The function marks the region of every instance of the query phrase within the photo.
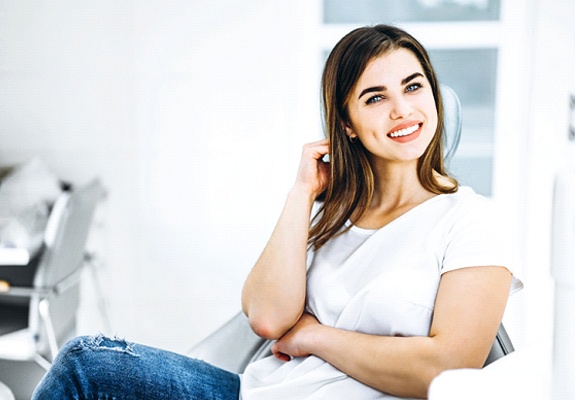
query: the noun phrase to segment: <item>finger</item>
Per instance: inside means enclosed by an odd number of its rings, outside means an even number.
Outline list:
[[[308,144],[315,145],[325,145],[329,144],[329,140],[326,138],[318,140],[317,141],[311,142]]]
[[[287,362],[291,361],[291,356],[287,354],[281,352],[277,350],[272,347],[272,354],[277,358],[282,361]]]
[[[329,141],[326,139],[324,139],[319,141],[306,144],[304,147],[303,152],[311,155],[315,159],[321,159],[325,155],[329,153]]]

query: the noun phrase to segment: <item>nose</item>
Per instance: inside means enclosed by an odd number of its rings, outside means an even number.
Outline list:
[[[390,118],[395,120],[405,118],[412,114],[413,108],[411,104],[408,99],[403,96],[397,96],[392,99],[390,113]]]

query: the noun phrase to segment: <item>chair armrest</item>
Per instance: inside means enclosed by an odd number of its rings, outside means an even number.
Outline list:
[[[192,348],[188,353],[189,356],[205,361],[220,368],[236,373],[242,373],[257,351],[266,341],[258,336],[252,331],[247,319],[243,312],[239,312],[234,317],[205,339]]]
[[[494,343],[485,363],[484,367],[505,356],[513,352],[514,350],[511,340],[506,331],[502,323],[498,330]]]

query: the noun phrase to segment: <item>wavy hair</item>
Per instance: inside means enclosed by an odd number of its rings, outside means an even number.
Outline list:
[[[370,61],[392,50],[403,48],[410,50],[418,59],[431,86],[436,106],[438,117],[437,129],[428,147],[418,161],[418,177],[423,187],[435,194],[457,192],[457,181],[447,174],[443,161],[443,105],[438,81],[426,50],[414,37],[399,28],[387,25],[377,25],[370,27],[364,27],[353,30],[341,39],[332,50],[326,62],[322,77],[322,99],[324,126],[330,145],[330,179],[326,190],[320,197],[323,202],[314,218],[309,235],[308,244],[315,249],[320,248],[331,238],[343,232],[342,228],[356,209],[360,216],[367,210],[374,192],[374,174],[368,159],[367,151],[360,141],[350,142],[346,134],[345,127],[349,120],[347,109],[352,90]],[[449,179],[452,184],[448,187],[442,185],[435,176],[434,171]]]

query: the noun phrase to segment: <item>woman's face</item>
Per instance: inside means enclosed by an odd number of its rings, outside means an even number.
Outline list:
[[[400,48],[388,52],[370,62],[351,91],[347,109],[349,120],[346,131],[349,136],[357,136],[364,146],[371,154],[372,161],[380,160],[390,162],[406,162],[415,161],[422,156],[436,132],[438,118],[432,89],[416,56],[408,49]]]

